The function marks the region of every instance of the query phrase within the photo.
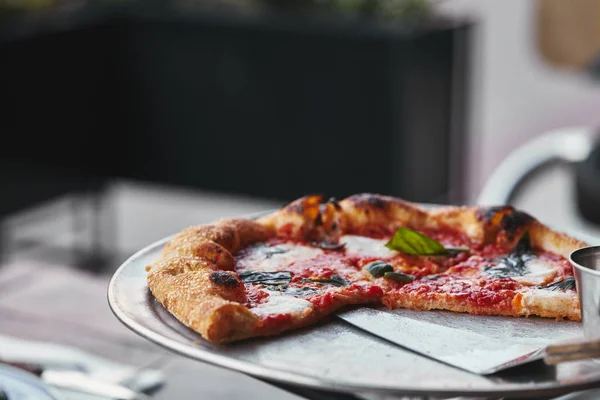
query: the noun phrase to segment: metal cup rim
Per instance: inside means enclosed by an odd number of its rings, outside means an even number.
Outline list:
[[[583,254],[588,253],[597,252],[600,259],[600,245],[596,245],[594,246],[589,246],[585,247],[575,250],[570,253],[568,258],[571,265],[578,270],[584,273],[588,273],[600,277],[600,271],[591,268],[583,265],[574,260],[574,256],[576,257],[583,253]]]

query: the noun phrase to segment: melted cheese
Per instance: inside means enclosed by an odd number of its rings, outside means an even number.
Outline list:
[[[578,320],[580,317],[580,308],[576,291],[567,291],[565,292],[542,289],[530,289],[522,292],[520,296],[516,298],[521,309],[522,315],[528,315],[532,314],[550,317],[554,317],[558,315],[563,316],[567,316],[572,319]]]
[[[292,296],[286,295],[276,292],[268,291],[269,295],[270,295],[266,302],[259,305],[249,310],[259,317],[263,316],[280,314],[297,313],[303,313],[312,310],[312,305],[309,301]]]
[[[528,272],[525,275],[512,277],[512,279],[524,285],[535,286],[543,285],[553,280],[557,273],[552,262],[548,260],[541,260],[537,258],[533,258],[525,263]]]
[[[266,252],[264,248],[258,247],[252,251],[246,256],[237,262],[238,268],[249,268],[255,270],[270,272],[272,271],[285,270],[285,267],[295,262],[303,261],[311,259],[323,253],[323,249],[286,243],[277,245],[270,248],[276,251],[281,249],[282,253]]]
[[[361,236],[349,235],[345,235],[340,238],[340,243],[345,243],[346,254],[351,254],[366,257],[391,258],[399,254],[397,253],[399,252],[388,249],[385,244],[388,240],[380,239],[375,239]]]

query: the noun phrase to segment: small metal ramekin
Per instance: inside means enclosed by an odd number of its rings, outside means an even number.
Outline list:
[[[569,260],[573,267],[576,280],[576,284],[581,308],[584,333],[586,339],[596,339],[600,338],[600,246],[591,246],[574,251],[569,255]]]

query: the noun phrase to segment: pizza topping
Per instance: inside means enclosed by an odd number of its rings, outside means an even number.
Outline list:
[[[247,301],[243,304],[249,308],[255,307],[260,304],[266,301],[269,297],[269,293],[263,289],[263,286],[257,285],[249,285],[245,287],[247,300]]]
[[[236,270],[243,270],[277,271],[282,266],[289,266],[290,264],[297,263],[313,259],[320,255],[324,254],[322,249],[290,242],[282,243],[278,242],[277,244],[271,245],[267,242],[257,246],[250,246],[240,251],[236,256]]]
[[[369,237],[353,235],[345,235],[340,238],[340,242],[345,243],[346,253],[356,255],[363,257],[390,258],[396,256],[398,253],[385,247],[385,240],[371,238]]]
[[[382,277],[385,273],[389,272],[393,272],[393,267],[389,264],[379,260],[380,261],[375,261],[368,264],[364,266],[364,270],[365,268],[373,277],[378,278]]]
[[[538,287],[541,289],[547,289],[553,291],[565,290],[563,291],[571,290],[575,290],[576,288],[576,281],[574,277],[570,276],[571,277],[567,277],[562,280],[546,285]]]
[[[318,289],[307,287],[293,287],[286,284],[281,285],[275,285],[269,286],[266,288],[270,291],[277,291],[288,295],[304,297],[312,295],[318,293]]]
[[[524,260],[519,257],[513,257],[509,256],[500,260],[498,264],[491,266],[485,267],[483,272],[489,275],[500,278],[505,278],[523,276],[527,271]]]
[[[268,246],[268,245],[264,243],[260,243],[258,244],[254,244],[253,247],[260,253],[264,255],[267,259],[272,257],[273,255],[286,253],[289,250],[278,246]]]
[[[220,286],[231,287],[233,288],[238,286],[239,282],[235,276],[227,272],[223,271],[215,271],[210,274],[209,278],[211,282],[215,284]]]
[[[551,260],[538,258],[532,250],[528,234],[525,233],[511,253],[507,255],[499,257],[495,260],[496,265],[485,267],[482,273],[498,278],[510,278],[525,285],[542,285],[554,279],[557,274],[555,267],[555,263]]]
[[[340,287],[347,286],[351,283],[350,282],[343,278],[337,275],[332,275],[328,278],[309,278],[307,279],[313,282],[325,284],[331,284],[331,285]]]
[[[427,275],[422,278],[422,280],[435,280],[437,279],[442,275],[438,274],[430,274],[432,275]]]
[[[311,243],[312,246],[320,248],[324,250],[340,250],[344,248],[346,244],[344,243],[334,243],[329,241],[323,240],[324,241],[312,242]]]
[[[522,276],[528,273],[526,262],[534,259],[535,255],[532,251],[528,235],[527,233],[522,236],[515,248],[510,254],[499,257],[494,261],[498,264],[486,267],[483,272],[489,275],[501,278],[504,278]]]
[[[511,278],[525,285],[531,286],[540,285],[550,282],[556,277],[557,273],[552,262],[549,260],[545,260],[538,258],[534,258],[525,262],[526,272],[521,276],[516,276]]]
[[[255,307],[250,309],[251,312],[260,317],[280,314],[300,313],[312,310],[312,305],[309,301],[292,296],[287,296],[275,291],[269,291],[269,296],[267,301],[259,304]]]
[[[579,306],[578,302],[573,300],[578,297],[572,292],[568,291],[534,290],[527,291],[524,291],[518,296],[517,303],[522,309],[522,311],[525,315],[532,314],[544,316],[547,313],[554,313],[558,310],[562,310],[563,315],[571,313]]]
[[[280,285],[285,284],[290,282],[292,277],[292,273],[287,271],[272,272],[252,271],[244,271],[239,273],[240,279],[245,283],[255,284],[259,283],[265,285]]]
[[[406,283],[415,280],[415,277],[412,275],[396,272],[385,272],[383,276],[385,279],[392,280],[398,282]]]
[[[432,255],[455,256],[460,253],[468,251],[466,248],[446,248],[439,242],[421,233],[401,226],[395,233],[390,241],[389,241],[384,245],[389,249],[399,251],[406,254],[413,255]]]

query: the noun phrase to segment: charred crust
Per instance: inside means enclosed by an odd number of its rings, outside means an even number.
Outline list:
[[[501,228],[508,234],[511,235],[516,233],[531,222],[534,218],[528,214],[524,212],[516,210],[513,211],[504,215],[501,220],[500,223]]]
[[[482,207],[477,210],[477,218],[487,226],[488,234],[490,241],[495,236],[497,240],[506,241],[512,241],[535,219],[527,213],[515,209],[514,207],[507,205],[502,206]]]
[[[307,211],[309,212],[314,208],[319,208],[322,201],[322,195],[318,194],[313,194],[301,198],[291,203],[285,207],[285,210],[290,213],[302,215],[305,215]]]
[[[384,209],[387,203],[383,199],[378,196],[374,195],[372,195],[367,198],[367,203],[374,207],[381,209]]]
[[[362,194],[354,195],[347,198],[348,201],[358,208],[372,208],[383,209],[390,203],[390,199],[380,195],[368,193],[364,193]]]
[[[291,212],[292,213],[303,215],[304,211],[304,207],[302,203],[300,202],[296,202],[291,204],[287,207],[287,211]]]
[[[324,225],[323,224],[322,218],[322,214],[320,211],[319,213],[315,219],[314,222],[314,224],[316,227]]]
[[[334,207],[337,211],[341,211],[342,210],[341,206],[338,201],[335,197],[331,197],[327,202],[333,205]]]
[[[509,212],[514,210],[514,208],[506,205],[500,206],[480,207],[477,212],[478,219],[479,219],[485,222],[491,222],[498,213]]]
[[[240,283],[235,276],[227,272],[223,271],[213,271],[209,277],[211,282],[219,286],[234,288],[238,287]]]

